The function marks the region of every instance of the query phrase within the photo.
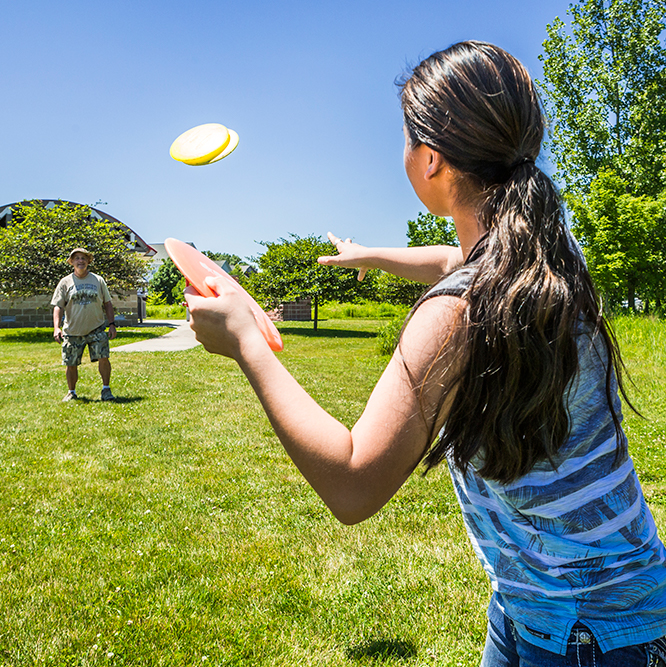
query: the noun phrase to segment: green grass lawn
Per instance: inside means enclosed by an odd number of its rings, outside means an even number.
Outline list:
[[[469,545],[446,469],[414,476],[379,514],[356,527],[339,525],[288,460],[244,377],[231,361],[209,355],[200,347],[185,352],[112,354],[114,403],[99,402],[100,380],[95,366],[86,361],[80,369],[79,402],[60,403],[67,388],[57,346],[48,330],[0,330],[0,665],[236,665],[240,666],[477,665],[485,634],[485,607],[491,591]],[[313,333],[311,323],[281,323],[286,348],[279,356],[296,377],[325,408],[351,427],[386,362],[376,353],[376,334],[383,322],[372,320],[327,320]],[[647,420],[627,415],[632,451],[663,534],[666,521],[666,467],[662,454],[666,429],[665,324],[627,318],[616,326],[636,385],[631,394]],[[151,329],[122,330],[116,345],[151,335]]]

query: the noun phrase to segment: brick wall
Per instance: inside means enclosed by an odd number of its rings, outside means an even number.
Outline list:
[[[282,303],[274,310],[267,313],[271,320],[276,321],[311,321],[311,298],[298,300],[294,302]]]
[[[35,296],[21,299],[0,300],[0,328],[33,327],[53,327],[52,310],[50,304],[51,294]],[[116,294],[112,294],[112,301],[114,306],[116,323],[120,326],[134,325],[138,322],[137,299],[136,292],[132,292],[122,297]]]

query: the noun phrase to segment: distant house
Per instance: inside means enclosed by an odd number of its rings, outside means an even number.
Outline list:
[[[42,294],[27,298],[0,300],[0,328],[19,327],[51,327],[53,323],[50,302],[51,294]],[[143,318],[143,306],[140,298],[134,290],[128,294],[112,294],[116,320],[121,325],[132,325]],[[148,244],[126,224],[114,217],[91,206],[91,218],[108,222],[121,227],[124,231],[128,249],[142,254],[147,257],[155,256],[155,250]],[[0,228],[6,228],[12,218],[13,210],[19,202],[0,206]],[[71,201],[44,199],[42,202],[47,209],[62,203],[78,206],[82,205]]]
[[[240,271],[244,276],[248,277],[253,274],[257,272],[257,268],[250,264],[240,264],[236,266],[236,269]]]

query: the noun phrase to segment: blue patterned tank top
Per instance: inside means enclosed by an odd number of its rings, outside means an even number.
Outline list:
[[[594,338],[592,328],[581,326],[578,335],[579,371],[567,394],[572,432],[553,462],[542,461],[516,482],[506,485],[479,477],[481,460],[472,461],[466,476],[448,463],[470,541],[488,576],[502,610],[512,620],[523,639],[552,652],[564,654],[573,624],[579,620],[591,629],[603,651],[651,641],[666,634],[666,554],[640,486],[632,460],[626,452],[626,437],[620,444],[621,456],[617,457],[617,436],[605,393],[608,354],[601,337]],[[427,296],[449,295],[462,296],[475,275],[473,263],[442,279]],[[621,418],[621,406],[615,385],[615,411]]]

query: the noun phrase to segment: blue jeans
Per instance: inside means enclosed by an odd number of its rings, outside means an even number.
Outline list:
[[[503,614],[493,595],[488,610],[488,629],[483,657],[480,667],[666,667],[666,637],[648,643],[621,648],[602,653],[591,631],[579,622],[575,624],[568,641],[567,653],[563,656],[538,647],[522,639],[516,631],[511,620]]]

